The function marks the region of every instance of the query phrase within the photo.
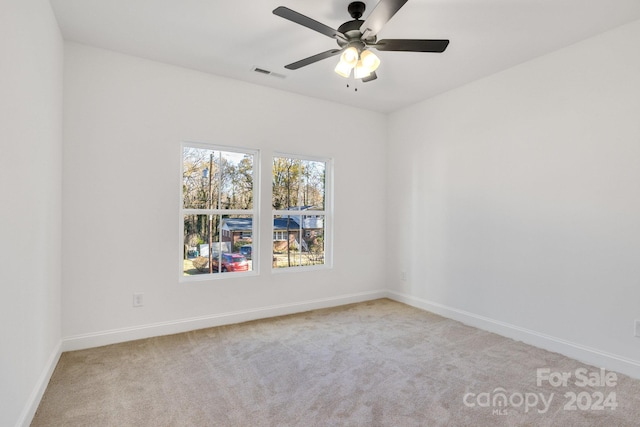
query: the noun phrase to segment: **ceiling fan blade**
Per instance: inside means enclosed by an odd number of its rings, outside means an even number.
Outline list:
[[[362,79],[362,82],[367,82],[372,81],[376,79],[377,79],[377,75],[374,70],[369,76],[368,76]]]
[[[363,39],[368,39],[376,35],[382,28],[395,14],[408,0],[380,0],[373,10],[369,15],[360,28]]]
[[[374,45],[368,45],[380,51],[396,51],[419,52],[426,52],[441,53],[445,51],[449,43],[449,40],[433,40],[411,39],[384,39],[379,41]]]
[[[347,41],[346,36],[340,32],[328,26],[283,6],[280,6],[273,10],[273,14],[281,17],[308,28],[332,38]]]
[[[290,64],[286,65],[285,68],[291,70],[295,70],[300,68],[311,64],[321,60],[337,55],[343,51],[343,49],[332,49],[312,56]]]

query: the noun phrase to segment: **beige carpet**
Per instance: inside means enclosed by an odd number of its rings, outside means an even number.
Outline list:
[[[495,426],[500,425],[563,426],[640,426],[640,381],[587,366],[567,358],[492,334],[386,299],[376,301],[114,345],[63,354],[34,419],[32,426]],[[563,372],[571,374],[566,386],[560,384]],[[592,385],[583,385],[583,375],[592,380]],[[541,386],[537,385],[538,369],[548,369],[540,372]],[[602,373],[609,384],[599,381]]]

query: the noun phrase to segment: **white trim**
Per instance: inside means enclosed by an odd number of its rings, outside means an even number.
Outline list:
[[[179,333],[200,329],[244,322],[254,320],[303,312],[307,311],[384,298],[388,295],[385,290],[378,290],[339,296],[257,308],[184,319],[110,330],[94,333],[77,335],[63,338],[62,343],[62,351],[72,351],[134,340]]]
[[[304,154],[287,152],[279,151],[272,151],[272,161],[274,157],[294,158],[292,159],[320,162],[325,162],[331,159],[329,157]]]
[[[640,360],[634,360],[552,336],[489,318],[409,295],[393,291],[387,291],[388,298],[464,323],[471,326],[510,338],[550,351],[559,353],[587,364],[618,372],[640,380]]]
[[[39,405],[48,385],[62,353],[62,343],[58,342],[49,358],[36,383],[16,424],[16,427],[28,427],[32,422]]]
[[[236,215],[253,215],[254,211],[258,210],[254,208],[250,209],[217,209],[219,208],[211,209],[196,209],[186,208],[182,210],[184,215],[211,215],[209,214],[231,216]]]

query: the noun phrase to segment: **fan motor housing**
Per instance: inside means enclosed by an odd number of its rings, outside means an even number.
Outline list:
[[[359,30],[364,22],[364,20],[355,19],[344,23],[339,27],[338,26],[338,31],[343,34],[347,37],[347,42],[339,38],[338,37],[337,42],[340,47],[343,47],[357,41],[361,41],[370,44],[374,44],[377,38],[374,36],[365,40],[362,40],[362,32]]]

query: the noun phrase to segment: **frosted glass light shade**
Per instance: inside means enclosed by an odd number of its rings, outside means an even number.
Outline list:
[[[350,65],[340,60],[336,66],[334,70],[336,73],[345,78],[349,78],[353,66]]]
[[[349,47],[343,51],[340,57],[340,61],[335,68],[335,72],[345,78],[349,78],[351,71],[358,61],[359,54],[357,49],[354,47]]]
[[[379,67],[380,63],[380,59],[372,52],[368,50],[366,50],[361,53],[360,58],[363,66],[368,69],[370,73],[374,71]]]
[[[359,79],[365,78],[369,76],[370,75],[372,71],[365,67],[362,60],[358,61],[356,66],[354,69],[354,78]]]

